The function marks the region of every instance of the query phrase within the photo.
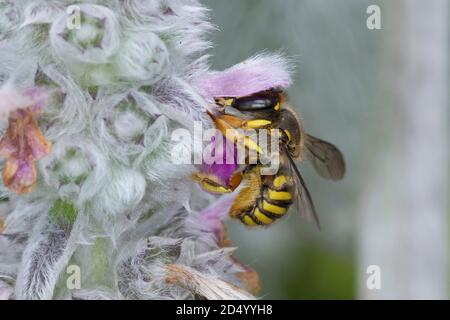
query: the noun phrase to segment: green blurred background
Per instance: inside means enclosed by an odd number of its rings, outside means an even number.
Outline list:
[[[211,61],[214,69],[222,70],[259,52],[281,50],[295,62],[294,85],[288,90],[290,101],[303,116],[307,132],[337,144],[346,156],[348,172],[344,180],[336,183],[321,179],[307,163],[301,165],[322,222],[322,232],[294,214],[267,230],[250,231],[232,220],[228,224],[231,239],[238,248],[237,255],[260,273],[263,298],[293,299],[414,298],[446,298],[448,294],[448,233],[448,160],[447,156],[448,142],[447,60],[438,55],[448,37],[448,25],[436,26],[434,22],[449,19],[432,16],[448,14],[440,12],[448,7],[439,0],[431,1],[431,10],[422,10],[416,1],[388,1],[345,0],[244,0],[203,0],[211,10],[213,23],[220,29],[212,34],[214,45]],[[423,129],[436,130],[433,142],[445,154],[441,160],[420,159],[405,168],[404,162],[417,153],[428,152],[427,141],[403,150],[404,146],[422,135],[408,127],[416,123],[414,107],[421,111],[425,105],[433,115]],[[437,86],[410,82],[408,77],[416,72],[415,66],[429,55],[433,61],[434,51],[438,52],[435,58],[443,60],[440,68],[424,64],[423,81],[439,82]],[[375,292],[365,286],[367,265],[380,265],[383,287]],[[366,23],[368,6],[374,4],[381,8],[382,30],[368,30]],[[423,167],[432,166],[441,172],[433,174],[424,173],[425,186],[414,189],[407,179]],[[423,101],[423,90],[431,90],[432,96],[443,97],[435,101]],[[440,189],[435,198],[427,202],[430,186]],[[422,52],[421,42],[432,47],[429,52]],[[424,200],[418,204],[413,202],[417,195],[424,195]],[[417,106],[408,107],[410,102],[419,101]],[[409,53],[418,46],[417,55]],[[418,91],[417,99],[409,98]],[[429,33],[420,36],[417,30]],[[427,78],[428,69],[432,75]]]

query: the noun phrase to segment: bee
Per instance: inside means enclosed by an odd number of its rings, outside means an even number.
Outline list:
[[[245,185],[239,192],[232,205],[229,213],[232,218],[238,219],[248,227],[269,226],[286,215],[293,203],[298,207],[302,216],[309,220],[314,220],[320,229],[320,224],[312,198],[303,178],[294,161],[309,159],[319,175],[324,178],[336,181],[344,177],[346,169],[343,156],[337,147],[330,143],[307,134],[300,118],[293,109],[288,106],[286,94],[282,90],[271,89],[243,97],[217,97],[215,101],[220,111],[218,115],[209,114],[215,125],[227,138],[230,130],[243,129],[272,129],[267,132],[278,132],[279,142],[279,168],[275,175],[261,175],[262,164],[258,163],[246,166],[242,171],[235,174],[228,185],[223,185],[212,177],[198,178],[205,189],[221,190],[225,193],[232,192],[240,185]],[[249,137],[243,135],[242,140],[245,148],[262,154],[260,146]]]

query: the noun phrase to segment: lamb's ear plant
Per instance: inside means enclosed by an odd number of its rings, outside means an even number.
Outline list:
[[[205,112],[214,106],[213,96],[217,93],[250,93],[273,86],[287,86],[290,80],[284,60],[280,56],[261,55],[223,72],[209,71],[207,50],[211,45],[206,38],[213,28],[208,19],[208,11],[195,0],[100,0],[82,1],[60,0],[33,1],[29,0],[0,0],[0,104],[2,175],[0,203],[0,299],[251,299],[259,286],[257,273],[234,258],[223,223],[234,196],[217,199],[200,190],[190,176],[198,167],[173,163],[172,150],[176,142],[171,134],[180,127],[192,131],[194,121],[202,121],[204,127],[212,127]]]

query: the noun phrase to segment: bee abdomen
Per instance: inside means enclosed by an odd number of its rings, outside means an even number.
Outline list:
[[[269,189],[264,193],[264,197],[257,200],[256,206],[251,210],[242,215],[241,220],[244,224],[250,227],[263,226],[268,226],[272,224],[279,219],[286,215],[287,212],[292,203],[292,194],[287,191],[276,191]]]

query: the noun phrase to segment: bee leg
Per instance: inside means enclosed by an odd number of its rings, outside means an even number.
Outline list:
[[[213,121],[215,125],[222,133],[224,135],[226,134],[226,130],[231,129],[235,129],[240,128],[242,127],[245,120],[242,119],[238,117],[231,115],[213,115],[212,113],[208,112],[209,117],[210,116]]]
[[[256,200],[260,197],[261,193],[261,189],[262,183],[259,168],[255,167],[251,169],[246,171],[245,170],[242,176],[242,179],[245,184],[245,186],[239,193],[235,199],[233,204],[230,210],[229,214],[232,218],[236,218],[240,219],[244,214],[256,206]]]
[[[228,115],[216,116],[210,113],[208,113],[212,119],[216,127],[228,140],[242,145],[249,150],[253,150],[259,154],[263,154],[263,151],[259,145],[252,139],[248,136],[236,130],[243,127],[242,126],[245,121],[237,117]]]
[[[200,185],[204,190],[213,194],[225,194],[233,192],[233,191],[237,186],[236,187],[230,186],[226,184],[223,183],[220,178],[213,174],[207,174],[199,172],[192,174],[192,178],[200,184]]]
[[[236,116],[227,114],[218,116],[213,116],[212,114],[208,114],[213,118],[213,120],[216,124],[217,120],[226,122],[227,125],[228,123],[228,127],[224,126],[222,126],[226,128],[224,129],[229,129],[229,127],[230,126],[234,128],[241,128],[245,130],[254,129],[259,129],[268,127],[268,126],[273,122],[268,120],[264,119],[244,120]],[[217,128],[220,130],[223,127],[221,126]],[[223,133],[222,129],[221,132]]]
[[[238,172],[234,174],[233,174],[230,179],[229,184],[230,189],[233,191],[239,186],[242,181],[243,177],[243,173],[242,172]]]

